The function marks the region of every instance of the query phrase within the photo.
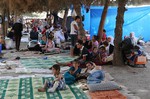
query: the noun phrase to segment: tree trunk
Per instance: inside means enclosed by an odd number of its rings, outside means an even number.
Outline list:
[[[66,28],[66,24],[68,12],[69,9],[67,7],[65,10],[64,18],[63,16],[62,28],[65,29]]]
[[[52,26],[51,21],[51,14],[50,9],[47,9],[47,14],[46,18],[49,25]]]
[[[101,17],[101,19],[98,32],[99,41],[100,43],[103,35],[103,31],[105,23],[105,20],[107,15],[108,9],[110,2],[110,0],[106,0],[105,3],[103,11]]]
[[[2,13],[2,21],[3,19],[2,27],[3,31],[2,29],[3,35],[5,37],[7,33],[7,24],[5,20],[6,16],[6,9],[4,9]]]
[[[85,31],[83,27],[82,19],[81,12],[81,6],[80,1],[76,0],[74,0],[73,3],[74,8],[77,14],[77,15],[81,17],[81,22],[77,25],[79,25],[79,36],[81,36],[81,37],[85,35],[84,31],[85,33]]]
[[[58,14],[57,16],[58,12],[54,12],[56,11],[52,12],[52,14],[54,17],[54,25],[57,25],[58,23]]]
[[[125,6],[128,0],[119,0],[118,3],[118,13],[116,18],[116,22],[115,35],[114,46],[115,44],[114,49],[114,54],[113,65],[118,66],[124,65],[123,61],[122,52],[120,48],[120,44],[122,41],[123,28],[124,20],[124,13],[126,10]]]
[[[4,18],[5,22],[4,20],[5,24],[5,28],[4,37],[7,35],[8,31],[8,17],[6,16],[8,16],[6,12],[5,19]]]
[[[8,16],[7,14],[8,18],[8,26],[9,28],[10,16],[10,10],[8,8]]]
[[[2,13],[2,33],[4,36],[5,32],[5,10],[3,10]]]
[[[101,5],[103,6],[104,5],[106,1],[105,0],[101,0]]]
[[[14,11],[14,12],[14,23],[16,23],[18,18],[17,19],[18,15],[16,11]]]
[[[9,9],[6,9],[5,16],[6,17],[5,22],[5,32],[4,37],[7,35],[9,26],[9,18],[10,20],[9,16],[10,12],[9,14]]]

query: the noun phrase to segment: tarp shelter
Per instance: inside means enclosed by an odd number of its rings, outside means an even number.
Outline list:
[[[145,42],[150,40],[150,6],[144,6],[142,7],[127,7],[127,11],[125,13],[124,20],[123,33],[123,37],[126,36],[127,36],[131,33],[129,32],[134,32],[136,37],[143,37]],[[90,9],[90,10],[87,14],[82,8],[82,12],[85,17],[85,19],[83,23],[84,25],[85,30],[88,30],[90,32],[91,38],[93,35],[97,35],[98,30],[101,17],[102,11],[103,11],[103,7],[96,7],[92,6]],[[116,24],[117,7],[109,7],[109,8],[104,28],[105,28],[107,32],[107,36],[111,35],[114,36],[114,31]]]

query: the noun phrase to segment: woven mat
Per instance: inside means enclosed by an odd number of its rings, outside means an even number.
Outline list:
[[[56,64],[56,60],[59,62],[68,62],[73,60],[76,59],[68,56],[50,56],[52,57],[47,57],[33,58],[29,58],[21,59],[21,64],[26,67],[31,68],[49,68],[53,65]]]
[[[91,92],[89,93],[91,98],[92,99],[128,99],[118,91],[117,90],[113,90],[111,91],[101,91]]]
[[[0,80],[0,99],[87,99],[87,97],[85,93],[80,89],[78,88],[76,84],[71,85],[67,86],[67,90],[57,91],[53,93],[43,92],[39,92],[36,90],[44,85],[42,84],[46,81],[44,80],[48,80],[52,81],[54,79],[51,77],[45,77],[39,78],[39,77],[37,78],[25,78],[9,80]]]

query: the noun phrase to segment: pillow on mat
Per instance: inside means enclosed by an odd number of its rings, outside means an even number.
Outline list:
[[[102,91],[107,90],[118,90],[116,89],[120,90],[121,88],[116,82],[112,81],[106,81],[108,82],[103,82],[96,84],[88,84],[89,91],[99,91],[104,90]]]

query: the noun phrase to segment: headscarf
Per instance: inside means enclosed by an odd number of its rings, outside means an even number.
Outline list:
[[[114,37],[110,35],[111,36],[106,37],[108,38],[112,39],[111,40],[109,43],[113,45],[114,45]]]
[[[138,38],[136,37],[134,32],[131,32],[130,34],[130,38],[132,42],[132,43],[134,46],[137,45]]]

